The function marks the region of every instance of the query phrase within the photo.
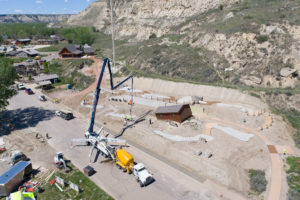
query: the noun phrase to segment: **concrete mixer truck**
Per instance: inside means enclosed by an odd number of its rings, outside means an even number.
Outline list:
[[[130,174],[133,172],[134,176],[135,176],[138,183],[139,183],[141,187],[143,187],[149,184],[154,181],[153,177],[152,176],[147,170],[144,165],[145,164],[139,163],[135,164],[132,155],[123,149],[118,149],[115,153],[115,158],[116,162],[115,162],[118,168],[123,170],[124,174],[126,172]]]

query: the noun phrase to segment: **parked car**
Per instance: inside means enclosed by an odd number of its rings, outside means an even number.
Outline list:
[[[16,152],[15,155],[14,153],[11,159],[11,164],[14,165],[20,161],[27,161],[28,159],[26,155],[24,153],[20,152]]]
[[[58,116],[66,120],[70,120],[74,118],[73,113],[68,111],[57,111],[55,112],[56,116]]]
[[[60,116],[62,116],[60,117],[66,120],[70,120],[74,118],[73,114],[71,113],[66,113],[62,112]]]
[[[62,112],[60,111],[56,111],[55,114],[56,116],[60,116]]]
[[[47,101],[46,97],[44,95],[40,95],[42,96],[39,96],[39,100],[42,101]]]
[[[34,94],[32,90],[29,88],[24,90],[26,91],[25,92],[29,95]]]
[[[26,89],[24,85],[22,84],[17,84],[17,86],[18,90],[22,90]]]

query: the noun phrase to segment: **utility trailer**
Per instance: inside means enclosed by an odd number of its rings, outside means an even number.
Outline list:
[[[0,176],[0,197],[3,196],[10,196],[8,195],[12,192],[23,182],[24,178],[28,177],[32,172],[32,164],[29,162],[23,161],[21,161],[12,167],[7,171]]]

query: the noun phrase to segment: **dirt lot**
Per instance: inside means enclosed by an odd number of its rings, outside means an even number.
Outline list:
[[[55,169],[53,162],[53,158],[57,152],[47,144],[47,140],[44,133],[36,138],[36,133],[37,133],[34,129],[19,130],[14,131],[8,136],[3,136],[3,140],[5,144],[7,151],[0,155],[1,162],[0,163],[1,167],[0,170],[0,174],[4,172],[11,167],[10,163],[12,155],[16,152],[23,152],[26,156],[30,158],[31,162],[34,164],[32,168],[39,169],[37,168],[44,169],[49,169],[47,170]]]

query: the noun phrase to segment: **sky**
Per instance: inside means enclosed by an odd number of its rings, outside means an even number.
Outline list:
[[[97,1],[95,0],[0,0],[0,14],[75,14],[83,10],[92,2]]]

